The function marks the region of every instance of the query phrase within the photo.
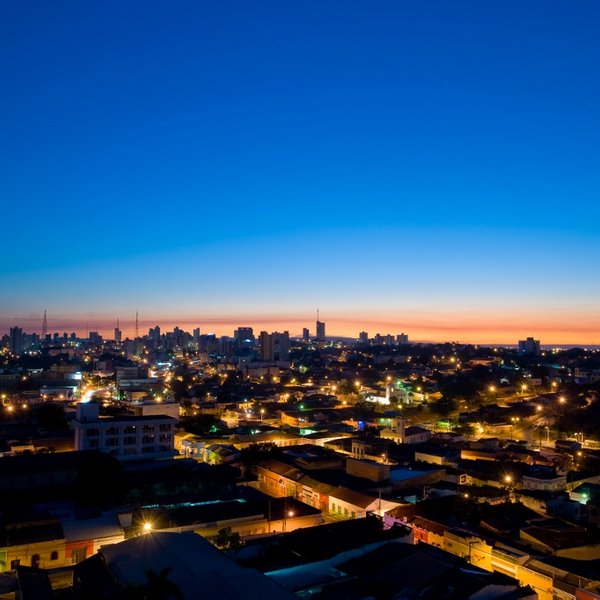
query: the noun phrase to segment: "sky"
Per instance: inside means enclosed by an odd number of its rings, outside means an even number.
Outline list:
[[[0,187],[3,253],[0,263],[0,334],[15,324],[40,333],[44,309],[50,331],[112,331],[118,316],[125,333],[132,333],[137,308],[142,327],[179,325],[230,336],[237,325],[299,334],[306,325],[313,335],[317,308],[330,336],[406,332],[412,340],[510,344],[531,335],[545,343],[600,344],[600,168],[600,44],[597,33],[600,8],[598,1],[380,1],[326,0],[62,1],[4,0],[0,5]]]

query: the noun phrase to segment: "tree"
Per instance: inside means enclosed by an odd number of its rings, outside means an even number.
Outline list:
[[[220,529],[217,536],[214,540],[214,544],[219,548],[223,550],[237,550],[243,546],[243,542],[238,532],[232,532],[231,527],[225,527],[227,528]]]
[[[240,459],[244,467],[245,475],[248,475],[252,466],[256,465],[265,460],[279,458],[281,455],[281,450],[274,442],[263,442],[261,443],[253,443],[246,447],[240,450]]]
[[[458,407],[457,401],[454,397],[443,395],[438,399],[430,404],[431,409],[437,413],[442,416],[447,416],[451,413],[456,411]]]

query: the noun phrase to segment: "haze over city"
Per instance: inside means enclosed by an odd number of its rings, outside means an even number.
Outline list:
[[[377,3],[177,3],[175,7],[141,2],[60,4],[5,2],[0,9],[1,73],[7,93],[0,98],[0,169],[5,227],[0,275],[0,329],[4,334],[13,325],[40,332],[43,309],[48,311],[50,329],[85,332],[86,326],[109,333],[119,316],[125,334],[132,334],[136,307],[144,327],[176,324],[228,336],[240,324],[300,333],[320,309],[330,335],[356,337],[363,328],[372,334],[407,331],[414,340],[512,344],[527,334],[555,344],[600,344],[598,212],[599,54],[596,25],[600,10],[595,3],[510,2],[495,6],[479,2]]]

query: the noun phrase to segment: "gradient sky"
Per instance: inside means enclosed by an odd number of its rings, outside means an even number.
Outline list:
[[[230,335],[237,324],[299,333],[304,325],[313,329],[317,306],[330,334],[347,335],[406,332],[415,340],[510,343],[532,334],[546,343],[600,343],[600,109],[600,4],[595,1],[330,1],[46,1],[4,0],[0,5],[0,185],[3,251],[0,266],[0,333],[15,324],[40,332],[42,311],[47,308],[50,330],[111,329],[118,314],[125,332],[131,332],[137,306],[143,326],[179,324]]]

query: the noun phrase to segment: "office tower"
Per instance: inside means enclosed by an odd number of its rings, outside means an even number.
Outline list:
[[[364,331],[361,331],[359,334],[359,343],[361,343],[365,344],[369,342],[368,332]]]
[[[302,334],[302,338],[304,342],[308,343],[310,340],[310,336],[309,329],[307,328],[303,328]]]
[[[200,342],[200,328],[198,327],[193,330],[193,343],[197,346],[199,346]]]
[[[400,344],[408,344],[409,341],[408,336],[408,335],[404,333],[400,333],[402,334],[397,335],[397,343]]]

